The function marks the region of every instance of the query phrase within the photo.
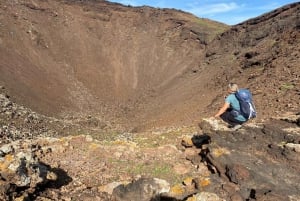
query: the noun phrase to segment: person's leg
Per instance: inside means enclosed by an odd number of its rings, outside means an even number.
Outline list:
[[[220,117],[222,120],[229,124],[233,127],[237,125],[241,125],[243,122],[236,120],[230,111],[231,110],[228,110],[224,112]]]

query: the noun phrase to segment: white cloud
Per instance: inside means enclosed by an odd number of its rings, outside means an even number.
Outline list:
[[[238,9],[239,8],[241,7],[234,2],[230,2],[232,3],[220,3],[207,5],[194,7],[189,9],[188,8],[188,12],[194,13],[194,14],[199,16],[208,15],[213,15],[219,13],[223,13]]]
[[[273,10],[281,6],[277,3],[276,2],[272,2],[272,3],[260,6],[259,6],[255,9],[264,10]]]

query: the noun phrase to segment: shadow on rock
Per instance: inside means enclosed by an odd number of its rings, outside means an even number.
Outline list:
[[[51,188],[58,189],[62,187],[63,186],[68,185],[71,181],[72,183],[72,178],[69,176],[68,176],[67,172],[62,169],[58,168],[54,168],[50,170],[53,172],[57,175],[57,179],[54,181],[48,182],[50,183],[46,186],[44,187],[49,188]]]
[[[203,135],[194,135],[192,138],[193,145],[197,147],[198,148],[202,148],[202,145],[207,144],[209,144],[211,141],[211,137],[209,135],[205,134]]]
[[[57,168],[51,168],[51,166],[40,161],[39,162],[38,154],[43,152],[41,146],[37,146],[36,144],[27,144],[23,142],[23,144],[19,144],[20,142],[13,144],[7,144],[1,147],[0,148],[1,157],[0,170],[1,181],[0,186],[0,200],[28,200],[32,201],[37,199],[37,195],[38,196],[48,189],[51,188],[57,189],[71,182],[72,180],[67,174],[64,170]],[[36,147],[38,149],[32,149],[32,147]]]
[[[43,163],[40,164],[50,169],[48,170],[54,174],[47,174],[47,179],[49,180],[45,183],[42,183],[36,186],[35,191],[31,193],[29,193],[28,197],[29,198],[25,200],[32,201],[37,200],[40,195],[46,193],[47,195],[47,190],[56,189],[58,189],[62,187],[63,186],[68,185],[71,181],[72,183],[72,178],[69,176],[68,176],[67,172],[62,169],[58,168],[52,168],[48,165]]]

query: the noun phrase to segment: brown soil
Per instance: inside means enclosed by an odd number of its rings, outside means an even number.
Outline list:
[[[224,87],[230,81],[235,81],[242,87],[250,87],[253,91],[259,112],[259,116],[263,118],[283,110],[295,110],[299,108],[299,73],[298,69],[299,53],[299,21],[298,14],[299,4],[294,4],[275,11],[231,28],[222,24],[204,19],[199,19],[187,13],[166,9],[155,9],[147,7],[133,8],[101,1],[1,1],[1,37],[0,84],[5,86],[15,101],[44,114],[57,116],[76,115],[89,115],[98,116],[127,127],[149,128],[161,125],[191,123],[206,115],[211,116],[220,105],[214,102],[222,100]],[[210,42],[218,34],[229,28],[229,30]]]
[[[101,1],[3,1],[1,5],[1,20],[1,84],[7,88],[14,100],[42,113],[57,116],[80,113],[104,116],[118,122],[122,119],[131,119],[127,123],[140,121],[147,122],[150,116],[158,118],[158,111],[162,112],[165,105],[161,104],[159,109],[153,106],[162,96],[169,99],[166,105],[178,105],[182,100],[189,99],[183,94],[179,97],[170,94],[170,90],[181,76],[186,69],[197,65],[198,59],[203,52],[207,43],[217,34],[225,30],[227,26],[212,21],[199,19],[189,14],[168,9],[158,10],[146,7],[138,8],[125,7]]]
[[[6,87],[15,101],[41,113],[55,116],[78,115],[78,114],[98,116],[127,127],[149,128],[161,125],[194,123],[200,117],[213,115],[221,103],[214,104],[224,96],[222,91],[229,81],[235,81],[242,87],[250,87],[253,91],[259,112],[259,116],[263,118],[283,110],[295,110],[299,108],[299,63],[299,4],[290,5],[231,28],[222,24],[204,19],[199,19],[187,13],[166,9],[155,9],[147,7],[133,8],[101,1],[25,1],[1,1],[1,37],[0,84]],[[218,33],[228,30],[210,42]]]

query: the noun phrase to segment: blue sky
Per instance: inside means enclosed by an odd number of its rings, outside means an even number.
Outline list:
[[[251,0],[246,1],[236,0],[110,0],[108,1],[120,3],[126,5],[137,6],[141,6],[145,5],[157,8],[173,8],[192,13],[198,17],[207,18],[221,22],[229,25],[233,25],[244,21],[251,18],[256,17],[260,15],[280,7],[287,4],[296,2],[298,1],[284,0]]]

